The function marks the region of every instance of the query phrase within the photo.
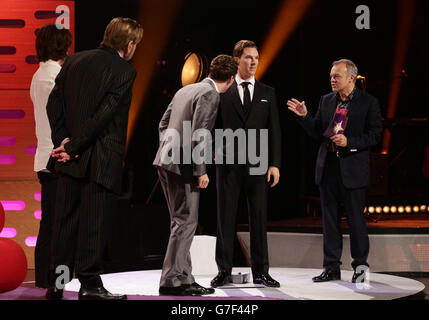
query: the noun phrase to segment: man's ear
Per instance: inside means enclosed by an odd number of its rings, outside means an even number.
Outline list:
[[[133,43],[133,41],[129,41],[129,42],[125,48],[124,49],[124,54],[126,54],[131,51]]]
[[[229,86],[234,80],[234,76],[231,76],[227,83]]]

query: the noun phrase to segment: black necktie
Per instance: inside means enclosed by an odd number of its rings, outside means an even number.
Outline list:
[[[241,85],[243,88],[244,90],[243,109],[246,113],[248,111],[251,101],[249,88],[248,87],[250,83],[251,82],[242,82]]]

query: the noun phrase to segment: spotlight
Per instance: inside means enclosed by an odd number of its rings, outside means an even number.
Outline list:
[[[381,213],[382,212],[382,208],[379,206],[377,206],[375,210],[376,210],[377,213]]]
[[[411,213],[412,210],[410,206],[406,206],[405,209],[405,210],[407,213]]]
[[[395,206],[391,206],[390,209],[391,214],[392,213],[396,213],[397,211],[397,207]]]
[[[421,205],[420,208],[421,213],[422,212],[426,211],[426,205]]]
[[[207,63],[206,58],[196,53],[190,52],[185,56],[184,60],[184,64],[182,69],[181,78],[182,86],[184,86],[201,81],[207,73]]]
[[[368,212],[372,214],[372,212],[373,214],[375,210],[373,206],[369,206],[371,207],[368,207]]]
[[[413,208],[413,212],[416,213],[420,212],[419,211],[419,207],[418,206],[414,206]]]
[[[398,212],[401,213],[405,212],[404,211],[404,207],[403,206],[399,206],[398,208]]]
[[[390,209],[388,206],[384,206],[383,208],[383,212],[385,213],[389,213]]]

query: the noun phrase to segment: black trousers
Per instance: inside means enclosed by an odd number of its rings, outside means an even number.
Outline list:
[[[37,287],[44,288],[48,288],[50,283],[50,271],[52,268],[52,242],[55,214],[55,205],[58,176],[52,173],[39,171],[37,174],[41,185],[41,202],[42,218],[40,222],[39,230],[36,247],[35,248],[35,283]]]
[[[267,216],[267,207],[268,185],[265,175],[253,176],[248,174],[248,169],[243,165],[218,165],[216,169],[217,171],[217,200],[218,204],[217,211],[218,217],[216,251],[216,260],[219,271],[231,272],[233,265],[233,259],[234,239],[236,227],[236,219],[240,194],[241,190],[244,191],[247,199],[249,224],[250,228],[251,264],[253,275],[268,273],[269,266],[266,228]]]
[[[55,224],[56,235],[54,247],[55,267],[62,266],[67,266],[70,271],[71,279],[74,270],[83,288],[92,288],[102,286],[100,275],[103,272],[102,267],[102,256],[106,246],[106,242],[108,235],[111,230],[112,213],[115,209],[117,196],[101,185],[85,179],[76,179],[66,175],[61,175],[58,180],[56,210],[57,218]]]
[[[351,189],[346,189],[341,176],[339,160],[334,153],[328,152],[323,177],[320,186],[320,192],[322,208],[324,241],[323,247],[324,253],[324,257],[323,266],[325,269],[338,270],[341,264],[342,246],[341,217],[339,214],[339,206],[341,202],[344,203],[345,210],[347,214],[347,219],[350,231],[350,243],[353,269],[360,265],[364,265],[369,266],[367,262],[369,251],[369,238],[365,220],[363,215],[365,203],[365,188]]]

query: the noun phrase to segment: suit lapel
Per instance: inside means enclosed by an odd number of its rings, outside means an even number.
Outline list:
[[[328,115],[326,129],[330,124],[334,116],[337,104],[336,100],[336,96],[334,93],[330,99],[329,99],[327,115]]]
[[[348,118],[346,127],[344,133],[346,135],[349,133],[350,129],[350,127],[354,121],[354,120],[356,116],[357,107],[356,106],[360,97],[361,93],[361,92],[357,87],[354,94],[354,95],[349,105],[348,109],[347,118]]]
[[[357,104],[361,94],[361,92],[357,87],[354,94],[349,106],[348,117],[348,124],[346,128],[346,131],[349,125],[351,118],[355,116],[356,110],[356,104]]]
[[[232,100],[234,107],[236,111],[242,120],[244,123],[246,119],[246,117],[243,110],[243,106],[239,95],[236,81],[235,80],[228,91]]]
[[[253,98],[249,108],[251,108],[250,109],[247,114],[246,120],[255,109],[254,106],[259,103],[263,95],[263,90],[261,84],[257,81],[255,81],[254,91],[253,94]]]

